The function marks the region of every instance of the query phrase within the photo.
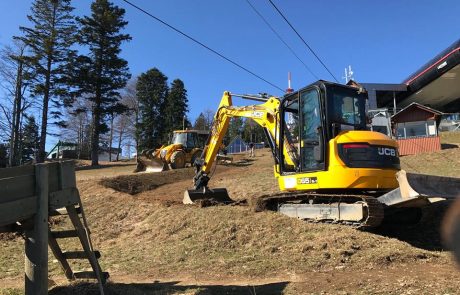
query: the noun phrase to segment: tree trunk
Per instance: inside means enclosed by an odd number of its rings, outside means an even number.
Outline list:
[[[47,134],[48,114],[49,102],[50,98],[51,78],[51,70],[53,58],[53,50],[54,52],[53,46],[55,41],[54,37],[48,52],[47,50],[47,61],[45,77],[45,83],[43,101],[42,119],[41,126],[41,130],[39,147],[37,163],[44,163],[46,156],[46,138]],[[54,31],[55,25],[55,21],[57,6],[57,2],[54,2],[52,18],[52,28]]]
[[[122,122],[120,122],[120,126],[118,139],[117,152],[116,161],[119,161],[119,156],[121,147],[122,139],[124,131],[124,123]]]
[[[135,138],[136,150],[136,154],[138,153],[139,145],[139,134],[137,129],[139,128],[139,102],[137,102],[137,107],[135,113]]]
[[[18,59],[18,66],[16,80],[15,93],[15,97],[13,109],[10,145],[9,166],[15,166],[19,164],[19,143],[20,139],[19,137],[20,119],[22,110],[22,91],[21,93],[22,86],[23,64],[22,59]]]
[[[113,161],[112,160],[112,147],[113,135],[113,131],[114,113],[110,114],[110,126],[109,143],[109,162]]]
[[[97,166],[98,164],[99,141],[100,125],[100,102],[99,97],[96,97],[96,103],[93,108],[93,125],[91,139],[91,166]],[[98,94],[95,95],[98,96]]]
[[[51,60],[49,57],[47,67],[47,72],[44,92],[42,113],[41,130],[39,148],[37,163],[42,163],[45,161],[46,153],[46,137],[47,133],[48,115],[49,100],[50,86],[50,74],[51,64]]]

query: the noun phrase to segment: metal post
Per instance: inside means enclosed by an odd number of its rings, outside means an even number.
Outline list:
[[[37,203],[37,211],[33,219],[34,223],[33,228],[25,232],[26,237],[25,242],[25,295],[46,295],[48,291],[48,192],[48,175],[49,173],[47,164],[37,164],[35,167],[35,171]]]
[[[393,115],[397,114],[396,113],[396,109],[397,111],[396,106],[396,98],[395,91],[393,91]]]

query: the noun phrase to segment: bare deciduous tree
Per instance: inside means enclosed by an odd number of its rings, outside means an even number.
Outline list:
[[[9,140],[9,154],[8,165],[11,166],[19,165],[21,157],[20,137],[22,122],[26,111],[32,104],[30,100],[26,100],[24,96],[26,92],[33,75],[29,66],[24,62],[24,58],[26,51],[26,46],[22,41],[15,40],[13,46],[6,46],[0,52],[0,76],[2,80],[1,86],[4,91],[5,95],[0,102],[1,115],[5,119],[0,121],[0,136],[4,140]]]

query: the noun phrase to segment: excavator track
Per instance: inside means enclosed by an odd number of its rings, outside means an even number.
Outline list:
[[[304,220],[308,222],[321,223],[327,223],[342,224],[360,228],[371,228],[379,226],[382,222],[384,217],[384,205],[378,201],[375,197],[368,195],[338,194],[312,193],[284,193],[280,194],[263,196],[256,202],[256,211],[269,210],[278,211],[286,215]],[[342,219],[341,213],[348,205],[358,205],[357,209],[362,208],[362,218],[359,220],[352,220]],[[297,210],[301,210],[307,207],[306,214],[297,214]],[[335,216],[323,213],[333,211],[332,208],[338,212]],[[296,216],[292,215],[293,210],[296,211]],[[286,206],[291,208],[286,210]],[[308,213],[312,213],[309,218]],[[286,211],[291,212],[287,215]]]

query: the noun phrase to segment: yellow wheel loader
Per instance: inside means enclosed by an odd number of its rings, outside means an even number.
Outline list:
[[[321,80],[297,91],[286,95],[282,98],[258,96],[238,95],[225,92],[215,115],[213,125],[201,157],[195,161],[196,174],[193,179],[194,189],[185,191],[183,203],[190,204],[203,200],[228,203],[233,202],[224,188],[217,189],[209,188],[210,172],[232,116],[250,118],[263,127],[274,158],[274,175],[278,181],[281,192],[277,195],[267,196],[259,199],[259,207],[278,211],[289,216],[316,222],[342,223],[362,227],[374,227],[379,225],[385,216],[401,216],[407,220],[416,222],[420,215],[422,206],[444,199],[454,198],[458,194],[460,186],[459,179],[424,175],[407,174],[400,169],[397,142],[384,134],[368,130],[366,110],[367,100],[367,92],[360,86],[347,86]],[[232,96],[264,102],[262,104],[238,107],[232,104]]]
[[[184,168],[188,164],[193,164],[195,160],[201,156],[204,144],[209,134],[209,131],[197,130],[178,130],[173,132],[171,143],[167,145],[164,145],[158,149],[144,150],[141,153],[137,158],[137,166],[135,172],[139,172],[143,171],[150,172],[159,172],[170,169],[177,169]]]

